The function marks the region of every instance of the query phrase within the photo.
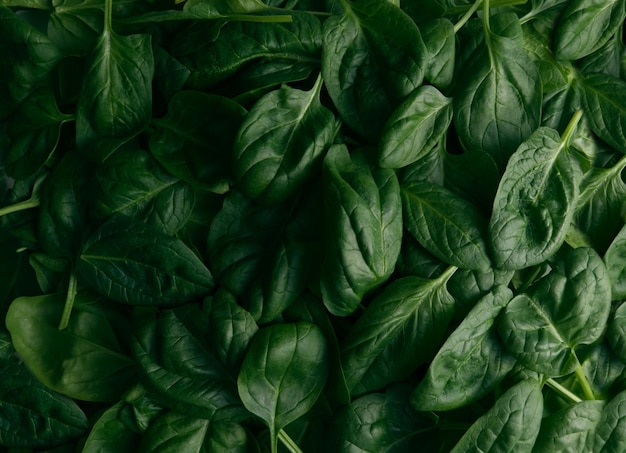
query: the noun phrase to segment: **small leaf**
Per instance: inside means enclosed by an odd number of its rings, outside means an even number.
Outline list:
[[[246,354],[237,383],[239,394],[244,405],[248,410],[262,419],[270,430],[272,452],[276,452],[276,443],[279,430],[308,412],[315,403],[326,383],[329,371],[328,349],[325,337],[319,328],[313,324],[302,322],[277,324],[263,328],[255,335]]]
[[[609,325],[606,335],[613,352],[622,362],[626,363],[626,303],[622,303],[616,310]]]

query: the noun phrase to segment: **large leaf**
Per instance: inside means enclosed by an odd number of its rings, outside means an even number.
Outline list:
[[[393,271],[400,252],[402,233],[402,215],[398,180],[393,170],[373,168],[368,165],[362,155],[350,155],[346,146],[336,145],[328,153],[324,162],[323,181],[325,185],[324,199],[327,225],[324,263],[322,267],[321,288],[324,303],[332,314],[343,316],[353,313],[365,294],[386,281]]]
[[[99,166],[95,176],[95,189],[90,205],[91,212],[96,218],[105,219],[114,215],[120,215],[142,221],[154,225],[167,234],[174,234],[183,227],[190,217],[194,206],[194,192],[189,185],[165,171],[147,151],[134,147],[113,155],[103,165]]]
[[[439,410],[449,410],[467,405],[488,393],[513,368],[515,361],[502,346],[497,334],[495,319],[512,297],[512,293],[507,287],[498,286],[479,301],[462,322],[448,338],[431,363],[425,376],[411,396],[411,404],[420,411]]]
[[[622,391],[606,404],[603,410],[595,431],[594,436],[589,436],[587,440],[586,450],[601,453],[607,453],[621,451],[626,448],[626,391]]]
[[[131,223],[126,220],[115,218],[98,228],[86,241],[81,251],[77,271],[82,282],[94,290],[107,297],[126,304],[168,306],[186,303],[206,295],[213,289],[214,281],[210,272],[194,252],[180,240],[170,236],[147,224]]]
[[[476,421],[463,436],[453,449],[451,453],[478,453],[486,451],[506,451],[520,453],[530,453],[532,449],[539,431],[542,418],[543,404],[543,399],[540,385],[536,380],[528,379],[513,386],[498,398],[494,406]]]
[[[393,110],[422,82],[425,47],[418,28],[409,16],[394,4],[386,0],[360,0],[351,2],[341,1],[346,12],[341,16],[332,16],[324,22],[324,33],[322,53],[322,74],[329,93],[343,120],[360,135],[372,140],[378,138],[384,123]]]
[[[245,114],[245,109],[233,101],[224,97],[205,93],[190,91],[179,91],[170,100],[167,115],[155,121],[156,130],[149,140],[150,151],[167,171],[190,184],[217,193],[224,193],[228,191],[230,180],[230,173],[224,170],[230,166],[231,152],[237,131]]]
[[[486,221],[478,210],[469,202],[441,186],[428,182],[416,182],[402,187],[402,201],[405,224],[405,228],[431,253],[443,261],[450,264],[464,269],[485,270],[490,267],[490,260],[487,254],[486,233]]]
[[[484,44],[478,47],[461,71],[468,76],[459,81],[458,95],[454,97],[454,123],[461,144],[469,152],[474,149],[481,150],[491,155],[500,169],[504,169],[509,158],[517,148],[539,126],[541,105],[540,77],[534,63],[523,49],[517,39],[521,34],[519,23],[509,28],[506,35],[497,33],[496,22],[493,29],[487,29]],[[493,16],[492,21],[506,22],[512,20],[510,15]]]
[[[123,144],[139,134],[147,125],[152,115],[152,80],[154,69],[154,61],[151,46],[151,36],[143,34],[124,36],[118,35],[106,27],[90,57],[90,61],[78,101],[76,116],[76,139],[79,149],[88,157],[101,163]]]
[[[270,92],[259,100],[244,119],[236,139],[234,149],[234,174],[243,193],[252,198],[259,198],[268,203],[277,203],[283,201],[295,193],[319,170],[324,153],[330,146],[336,133],[336,122],[333,114],[321,104],[319,97],[322,86],[322,79],[318,77],[316,84],[308,91],[297,90],[287,86]]]
[[[0,362],[0,374],[2,378],[0,393],[0,445],[6,448],[27,449],[48,449],[74,440],[85,433],[89,426],[87,418],[78,405],[73,401],[52,391],[35,378],[25,366],[12,359],[1,357]]]
[[[246,413],[237,394],[236,379],[236,372],[227,368],[218,356],[215,345],[206,335],[203,330],[208,323],[208,314],[194,305],[187,305],[180,308],[161,312],[159,316],[151,315],[144,318],[132,345],[134,355],[139,365],[140,377],[145,387],[150,390],[154,398],[162,404],[179,412],[208,420],[224,420],[243,419]]]
[[[555,263],[555,269],[530,288],[527,293],[518,294],[506,307],[499,326],[500,334],[507,349],[527,368],[551,376],[559,376],[572,372],[577,365],[577,360],[573,352],[575,347],[582,344],[592,344],[601,337],[606,327],[611,306],[611,293],[609,277],[605,265],[595,251],[589,247],[570,250],[562,259]]]
[[[321,330],[314,324],[302,322],[275,324],[261,329],[254,337],[246,355],[238,378],[237,385],[242,402],[249,411],[260,417],[269,428],[272,445],[272,452],[276,452],[278,431],[290,423],[307,413],[317,400],[326,382],[329,371],[327,342]]]
[[[125,402],[120,401],[107,409],[93,424],[87,437],[82,451],[85,453],[118,453],[122,451],[137,451],[141,437],[138,433],[129,428],[119,416]]]
[[[445,285],[456,268],[451,268],[436,279],[425,279],[418,277],[407,277],[396,280],[384,289],[370,304],[365,311],[352,326],[341,345],[343,367],[347,385],[353,396],[362,394],[383,388],[389,384],[406,378],[420,365],[433,358],[439,347],[454,310],[454,300],[447,291]]]
[[[489,227],[495,266],[515,270],[541,263],[554,254],[564,241],[575,211],[582,171],[576,158],[568,152],[570,133],[566,132],[562,139],[555,130],[540,127],[523,143],[513,155],[501,180],[495,197],[492,216]]]
[[[128,322],[117,313],[96,299],[78,294],[68,326],[62,330],[58,329],[63,309],[63,300],[55,295],[20,297],[12,303],[7,314],[6,322],[16,349],[35,376],[49,388],[76,399],[88,401],[116,401],[136,380],[134,363],[125,350],[125,337],[129,328]]]

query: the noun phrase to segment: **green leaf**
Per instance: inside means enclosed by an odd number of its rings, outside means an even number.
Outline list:
[[[322,80],[319,76],[316,83],[308,92],[285,86],[262,97],[247,114],[239,130],[234,147],[234,175],[243,193],[251,198],[258,198],[269,204],[279,203],[294,195],[320,168],[323,154],[331,145],[335,135],[336,123],[334,115],[320,103],[319,97],[322,86]]]
[[[331,440],[329,447],[334,451],[347,451],[355,453],[401,453],[409,451],[416,451],[419,447],[416,437],[418,431],[429,427],[429,423],[408,405],[406,397],[402,392],[391,391],[387,393],[372,393],[358,398],[338,413],[332,420],[330,436]]]
[[[378,150],[378,164],[384,168],[401,168],[425,157],[437,144],[442,139],[448,128],[452,119],[452,99],[446,97],[433,87],[425,85],[416,89],[393,113],[388,120],[383,129]]]
[[[449,19],[445,18],[438,18],[420,25],[420,29],[426,49],[426,59],[427,63],[424,69],[424,78],[437,88],[442,89],[446,89],[452,84],[454,76],[456,50],[455,31],[455,27]]]
[[[5,169],[6,173],[14,178],[21,179],[31,176],[39,171],[54,152],[60,139],[61,127],[64,123],[72,119],[71,115],[59,113],[53,93],[46,91],[36,91],[18,106],[11,116],[7,128],[9,143],[4,160]]]
[[[120,36],[105,28],[90,56],[90,60],[79,97],[76,114],[76,141],[79,149],[89,158],[101,163],[118,148],[139,134],[149,123],[152,113],[152,80],[154,69],[154,61],[151,46],[151,36],[144,34]]]
[[[254,202],[234,191],[225,200],[221,210],[212,222],[208,238],[209,257],[218,283],[238,297],[242,305],[261,323],[272,321],[303,292],[318,261],[316,247],[318,247],[321,209],[319,197],[313,193],[279,205],[267,207]]]
[[[593,438],[594,431],[600,419],[605,402],[601,401],[583,401],[549,415],[543,419],[540,431],[537,440],[533,449],[533,453],[547,453],[560,452],[577,453],[585,450],[585,446],[588,438]]]
[[[607,338],[613,352],[622,362],[626,363],[626,303],[622,303],[615,311],[609,324],[607,332]]]
[[[16,13],[4,6],[0,6],[0,53],[3,57],[3,64],[0,70],[0,98],[2,102],[0,106],[0,119],[6,118],[16,106],[24,100],[36,89],[49,83],[51,73],[62,57],[62,53],[51,41],[48,37],[33,26],[20,18]]]
[[[15,348],[34,375],[49,388],[72,398],[87,401],[117,401],[136,379],[134,364],[124,349],[124,339],[129,327],[127,321],[117,312],[100,301],[80,293],[76,298],[67,329],[59,330],[58,326],[63,309],[63,300],[55,295],[21,297],[14,300],[9,309],[6,320],[8,330],[11,334]]]
[[[584,78],[581,85],[583,94],[583,105],[586,116],[594,133],[611,146],[625,154],[626,152],[626,81],[606,74],[593,74]],[[623,6],[624,2],[619,2]]]
[[[486,222],[478,210],[468,201],[458,196],[441,186],[427,182],[416,182],[402,187],[402,199],[405,227],[428,251],[443,261],[463,269],[485,270],[490,267],[490,260],[487,254],[486,235]]]
[[[0,361],[0,374],[2,378],[2,385],[0,389],[0,418],[3,422],[0,426],[0,445],[8,449],[48,449],[72,441],[85,434],[89,427],[87,417],[75,402],[46,388],[40,381],[33,377],[27,368],[13,359],[2,357]]]
[[[321,330],[313,324],[301,322],[293,323],[276,324],[261,329],[254,337],[246,354],[237,383],[239,394],[244,405],[248,410],[262,419],[270,430],[272,452],[276,452],[278,431],[290,423],[307,413],[312,407],[319,396],[326,382],[329,371],[327,342]]]
[[[103,30],[103,11],[104,2],[100,0],[53,0],[54,9],[50,15],[48,20],[47,33],[51,40],[67,55],[86,55],[92,50]]]
[[[513,386],[498,398],[494,406],[474,423],[453,448],[452,453],[466,453],[490,451],[513,451],[517,453],[530,453],[539,431],[542,418],[543,400],[540,384],[535,379],[527,379]]]
[[[221,96],[191,91],[179,91],[170,100],[167,115],[159,120],[154,120],[156,130],[149,140],[150,151],[165,169],[173,175],[194,186],[217,193],[225,193],[229,190],[230,174],[226,169],[230,166],[231,154],[237,131],[245,114],[245,109],[231,100]]]
[[[371,140],[377,139],[387,118],[404,99],[422,83],[425,54],[426,50],[418,28],[409,16],[394,4],[386,0],[360,0],[351,2],[341,1],[346,12],[341,16],[333,16],[325,20],[322,53],[322,73],[328,92],[343,120],[357,133]]]
[[[189,185],[165,171],[148,152],[139,148],[132,148],[113,155],[97,169],[95,176],[94,192],[90,202],[90,211],[97,219],[104,219],[116,215],[121,215],[130,219],[136,219],[155,226],[164,233],[172,235],[179,231],[189,219],[194,208],[195,194]]]
[[[204,419],[191,417],[185,414],[170,411],[163,414],[152,423],[142,438],[139,452],[162,453],[174,453],[182,451],[193,453],[211,452],[220,453],[247,453],[247,433],[240,424],[228,422],[214,422]]]
[[[612,289],[612,300],[618,300],[626,298],[626,225],[620,231],[607,250],[604,256],[604,261],[607,267]]]
[[[141,437],[140,435],[129,428],[124,423],[118,416],[123,407],[124,402],[119,402],[107,409],[93,424],[85,442],[82,453],[117,453],[122,452],[137,451]]]
[[[610,283],[606,267],[595,251],[589,248],[579,248],[567,252],[555,265],[554,269],[530,288],[527,293],[518,294],[506,307],[499,325],[499,331],[505,345],[518,361],[531,370],[554,377],[571,373],[578,364],[573,352],[575,347],[582,344],[592,344],[601,337],[606,327],[611,305]]]
[[[402,215],[398,180],[393,170],[370,167],[361,155],[350,155],[344,145],[336,145],[330,149],[325,159],[322,180],[325,185],[324,198],[326,217],[326,236],[325,253],[320,284],[324,303],[330,312],[341,317],[353,313],[364,295],[386,281],[393,271],[401,248],[402,228]]]
[[[210,272],[198,257],[180,240],[165,234],[150,225],[114,218],[100,227],[88,238],[83,246],[77,266],[77,271],[82,282],[99,293],[118,302],[137,305],[169,306],[186,303],[208,294],[214,286],[214,281]]]
[[[513,270],[520,269],[541,263],[556,252],[563,243],[573,217],[579,192],[579,184],[582,177],[582,171],[576,157],[568,153],[569,135],[567,131],[562,138],[555,130],[540,127],[521,145],[511,158],[499,185],[494,202],[492,216],[489,226],[494,262],[497,267]]]
[[[468,76],[459,81],[458,95],[454,97],[454,123],[460,141],[465,150],[469,152],[475,149],[481,150],[491,155],[500,169],[504,169],[509,158],[523,141],[539,126],[541,105],[540,77],[534,63],[522,48],[516,37],[521,35],[519,23],[512,27],[513,31],[506,34],[498,34],[495,22],[494,31],[487,30],[484,44],[478,47],[461,71]],[[504,14],[493,17],[492,21],[506,22],[511,17]]]
[[[469,404],[486,395],[513,368],[515,361],[504,349],[497,335],[495,319],[513,296],[511,291],[506,287],[498,286],[480,300],[448,338],[430,364],[426,375],[411,395],[411,405],[421,411],[434,411],[455,409]]]
[[[605,252],[622,228],[626,214],[626,185],[622,177],[623,170],[626,166],[626,157],[622,157],[618,163],[609,168],[601,168],[593,167],[585,176],[581,184],[581,189],[574,220],[576,227],[583,232],[593,246],[600,253]]]
[[[368,306],[364,312],[351,327],[341,345],[343,366],[346,383],[353,396],[381,389],[391,383],[404,379],[416,370],[418,366],[432,359],[439,347],[454,311],[454,300],[447,291],[445,286],[447,281],[456,269],[452,267],[436,279],[425,279],[418,277],[408,277],[397,279],[386,287]]]
[[[626,448],[626,391],[622,391],[607,403],[603,410],[593,437],[589,436],[586,450],[601,453],[605,453],[621,451]]]
[[[237,394],[236,375],[219,358],[216,346],[204,331],[209,321],[208,314],[195,305],[186,305],[177,309],[161,311],[158,317],[154,313],[142,319],[132,346],[134,356],[138,363],[141,381],[158,402],[181,413],[209,420],[242,420],[246,413]]]
[[[556,27],[555,34],[554,51],[557,58],[564,60],[577,60],[593,53],[602,47],[621,27],[626,17],[625,3],[621,0],[575,0],[569,2],[562,14]]]

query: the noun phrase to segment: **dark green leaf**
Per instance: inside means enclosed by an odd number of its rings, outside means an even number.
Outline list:
[[[322,74],[330,96],[344,121],[360,135],[373,140],[378,137],[387,118],[404,99],[422,83],[424,61],[426,50],[418,28],[412,20],[396,5],[386,0],[359,0],[350,2],[342,1],[345,12],[343,16],[332,16],[324,22],[324,34],[322,52]]]
[[[455,33],[454,25],[446,18],[440,18],[427,22],[419,27],[422,35],[426,49],[426,59],[427,63],[424,72],[424,78],[437,88],[442,89],[446,89],[452,84],[454,75],[456,50]]]
[[[622,391],[605,405],[595,431],[595,436],[589,436],[587,440],[586,450],[601,453],[617,452],[626,449],[626,391]]]
[[[124,337],[127,333],[128,324],[122,316],[96,299],[79,294],[74,303],[74,308],[67,328],[62,330],[57,329],[63,309],[63,300],[55,295],[17,298],[10,306],[6,321],[8,329],[11,333],[15,348],[35,376],[49,388],[76,399],[88,401],[116,401],[132,384],[136,378],[133,362],[124,350]]]
[[[139,434],[128,428],[119,417],[124,403],[119,402],[106,410],[95,422],[92,426],[83,448],[83,453],[115,453],[137,451],[139,444],[140,438]]]
[[[212,290],[214,283],[211,273],[197,256],[179,239],[166,235],[150,225],[114,219],[104,224],[89,237],[83,246],[77,268],[81,281],[101,294],[114,300],[125,303],[139,305],[171,306],[185,303],[206,295]]]
[[[626,225],[620,231],[607,250],[604,259],[609,275],[612,287],[612,299],[617,300],[626,298]]]
[[[321,105],[319,97],[323,81],[318,77],[315,86],[308,91],[297,90],[288,86],[272,91],[260,99],[249,112],[239,129],[234,148],[234,175],[243,193],[252,198],[259,198],[264,202],[274,204],[284,201],[295,193],[319,170],[324,153],[331,145],[335,135],[336,123],[333,113]]]
[[[350,155],[345,146],[337,145],[329,150],[324,162],[323,181],[325,185],[324,199],[327,223],[325,253],[320,284],[324,303],[330,312],[336,315],[343,316],[353,313],[364,295],[386,281],[393,271],[401,248],[402,228],[402,215],[398,180],[392,169],[371,168],[361,155]]]
[[[615,311],[609,324],[607,332],[607,338],[615,355],[626,364],[626,303],[622,303]]]

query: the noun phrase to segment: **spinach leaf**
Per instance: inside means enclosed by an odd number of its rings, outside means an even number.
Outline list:
[[[2,386],[0,390],[0,415],[2,422],[0,429],[0,445],[9,449],[31,449],[52,448],[82,436],[90,427],[86,416],[77,404],[71,399],[53,392],[33,376],[25,366],[7,358],[1,357],[0,362],[0,372],[2,376]]]
[[[546,128],[539,128],[519,147],[512,157],[500,182],[494,203],[492,216],[489,226],[494,262],[497,267],[514,270],[539,264],[555,253],[563,243],[575,210],[582,170],[575,156],[570,154],[568,150],[570,137],[580,116],[580,111],[571,121],[567,130],[561,138],[556,131]]]
[[[512,297],[512,293],[508,288],[500,286],[494,288],[491,292],[481,299],[458,327],[448,338],[431,362],[425,377],[411,395],[411,404],[420,411],[437,410],[448,410],[467,405],[488,393],[514,366],[515,361],[504,349],[499,340],[495,322],[496,318]]]
[[[155,133],[150,136],[149,147],[152,154],[166,170],[173,175],[194,186],[217,193],[228,192],[230,180],[230,171],[223,171],[230,166],[230,151],[234,143],[237,131],[245,114],[245,109],[231,100],[224,97],[191,91],[179,91],[170,100],[167,115],[152,122],[156,127]]]
[[[518,39],[522,32],[517,18],[506,13],[494,17],[492,28],[489,16],[489,11],[485,11],[485,42],[475,50],[462,72],[470,75],[459,82],[458,95],[454,97],[454,124],[460,141],[465,150],[479,149],[491,155],[500,169],[504,169],[509,158],[521,143],[533,133],[539,124],[541,107],[540,76],[533,62],[522,48]],[[512,26],[505,35],[498,30],[505,24],[509,25],[512,20]]]
[[[138,318],[139,328],[132,344],[133,354],[140,368],[139,373],[142,382],[153,398],[160,403],[181,413],[208,420],[242,420],[246,413],[237,394],[236,381],[236,371],[228,368],[220,359],[215,344],[203,334],[203,327],[208,324],[208,315],[195,305],[188,305],[175,309],[161,312],[158,317],[154,313]]]
[[[615,300],[626,298],[626,267],[623,260],[626,258],[626,225],[620,231],[607,250],[604,259],[608,272],[612,288],[612,299]]]
[[[420,30],[426,49],[426,59],[427,63],[424,69],[424,78],[434,86],[440,89],[446,89],[452,84],[454,76],[456,51],[455,34],[455,26],[449,19],[441,17],[425,23],[420,26]]]
[[[454,311],[454,300],[447,291],[445,285],[456,269],[452,267],[435,279],[425,279],[418,277],[406,277],[396,280],[387,286],[371,303],[350,329],[341,345],[343,368],[347,386],[353,396],[359,395],[382,388],[393,382],[400,381],[416,370],[418,366],[433,358],[440,344]]]
[[[319,76],[314,86],[308,92],[285,86],[262,97],[247,114],[239,130],[234,147],[234,176],[242,192],[251,198],[258,198],[266,203],[275,204],[283,201],[294,194],[313,176],[320,165],[323,154],[330,146],[334,138],[336,126],[334,115],[320,103],[319,98],[323,80]]]
[[[465,269],[485,270],[490,267],[490,259],[487,253],[486,234],[486,222],[482,216],[472,204],[441,186],[427,182],[416,182],[402,188],[402,203],[405,220],[405,226],[414,237],[430,252],[446,263]]]
[[[625,3],[620,0],[597,0],[589,1],[575,0],[570,2],[563,12],[556,29],[555,36],[554,50],[557,58],[567,60],[577,60],[591,54],[600,48],[616,33],[626,17]]]
[[[95,175],[94,193],[90,205],[91,214],[95,217],[103,220],[116,215],[139,220],[155,226],[166,234],[173,235],[183,227],[191,216],[194,207],[195,193],[189,185],[165,171],[147,151],[139,148],[130,148],[113,155],[102,165],[98,169]]]
[[[341,4],[345,12],[342,16],[332,16],[324,22],[322,54],[322,73],[328,92],[343,120],[355,131],[363,137],[374,140],[380,135],[382,128],[381,118],[385,121],[394,109],[413,91],[422,83],[424,62],[426,50],[419,30],[413,21],[397,5],[385,0],[361,0],[349,2],[344,0]]]
[[[621,152],[626,154],[626,137],[624,133],[626,113],[625,94],[626,82],[621,79],[604,74],[593,74],[584,78],[582,83],[583,101],[583,106],[593,132],[610,145]]]
[[[77,266],[78,275],[82,282],[102,295],[119,302],[138,305],[170,306],[185,303],[206,295],[213,289],[214,281],[210,272],[194,252],[178,239],[170,236],[147,224],[133,223],[118,218],[114,218],[98,229],[87,239],[82,248]]]
[[[531,452],[539,431],[542,417],[543,399],[539,383],[531,378],[513,386],[502,395],[491,409],[474,423],[454,447],[451,453],[470,452],[477,452],[494,449],[506,451]]]
[[[320,329],[313,324],[301,322],[277,324],[262,328],[254,337],[246,354],[237,382],[238,391],[244,405],[248,410],[262,419],[270,430],[272,453],[277,451],[278,431],[310,410],[319,396],[326,382],[328,375],[328,349],[326,340]]]
[[[116,34],[112,28],[112,0],[105,0],[104,29],[90,55],[90,60],[78,100],[76,115],[76,141],[79,148],[86,156],[101,163],[123,144],[139,134],[149,123],[152,111],[152,91],[151,87],[154,68],[154,60],[151,47],[151,36],[146,34],[138,34],[123,36]]]
[[[402,218],[399,183],[393,170],[373,168],[369,166],[362,155],[349,155],[347,147],[335,144],[329,151],[324,161],[323,175],[327,238],[320,282],[324,304],[333,315],[344,316],[354,312],[364,295],[384,282],[392,273],[400,251],[402,234]]]
[[[579,248],[567,252],[550,273],[541,279],[525,293],[518,294],[506,307],[499,325],[499,332],[507,349],[526,367],[549,376],[558,376],[570,373],[580,366],[574,352],[575,347],[582,344],[591,344],[599,339],[607,325],[611,303],[611,291],[608,273],[601,259],[592,248]]]
[[[54,8],[48,18],[47,31],[49,38],[67,55],[87,55],[95,45],[103,30],[103,2],[99,0],[56,0],[52,2]]]
[[[72,398],[87,401],[116,401],[136,380],[134,363],[125,350],[128,321],[115,311],[97,299],[81,293],[75,298],[73,314],[66,329],[61,330],[57,328],[63,309],[62,299],[53,294],[49,295],[17,298],[10,306],[6,318],[6,323],[15,348],[34,375],[49,388]]]
[[[622,391],[605,405],[596,428],[594,436],[587,439],[586,449],[603,453],[613,451],[618,451],[626,447],[626,439],[624,427],[624,422],[626,422],[626,414],[624,414],[624,402],[626,398],[626,391]]]
[[[418,88],[395,110],[388,120],[383,129],[378,152],[378,164],[384,168],[400,168],[408,165],[426,156],[442,138],[452,119],[452,99],[446,97],[433,87],[425,85]]]
[[[612,318],[608,326],[607,334],[607,338],[614,354],[626,364],[626,349],[623,347],[626,346],[626,304],[622,303],[615,311],[612,316]]]
[[[83,448],[83,452],[88,453],[94,452],[107,453],[136,450],[139,446],[140,436],[124,424],[119,415],[123,407],[123,402],[120,401],[106,410],[97,420],[93,425],[87,437]]]

